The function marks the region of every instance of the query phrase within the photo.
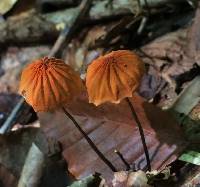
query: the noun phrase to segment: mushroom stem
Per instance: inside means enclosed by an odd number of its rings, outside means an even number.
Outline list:
[[[148,171],[151,171],[151,166],[150,161],[149,154],[146,143],[144,134],[142,126],[135,110],[131,102],[127,97],[126,100],[131,110],[133,117],[135,120],[139,130],[141,139],[142,141],[144,152],[146,157],[147,167]]]
[[[63,107],[62,108],[62,109],[65,114],[73,123],[80,132],[84,137],[92,148],[101,159],[113,172],[114,172],[118,171],[116,169],[113,165],[102,153],[96,146],[93,142],[83,130],[77,122],[69,112]]]

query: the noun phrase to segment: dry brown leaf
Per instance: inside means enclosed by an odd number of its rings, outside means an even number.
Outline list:
[[[0,163],[0,186],[7,187],[12,187],[10,186],[14,187],[17,186],[17,178],[6,168],[2,165]]]
[[[109,160],[116,166],[119,171],[126,169],[119,158],[114,152],[115,149],[119,150],[130,164],[135,163],[137,167],[142,168],[146,165],[139,133],[136,125],[132,118],[131,113],[126,103],[122,101],[119,105],[111,104],[105,104],[99,107],[96,107],[88,102],[84,96],[77,101],[73,103],[68,107],[73,115],[77,119],[84,130]],[[182,151],[186,144],[180,129],[178,125],[167,112],[163,112],[158,108],[146,102],[139,96],[135,95],[131,100],[134,104],[136,110],[144,128],[144,131],[153,169],[160,169],[175,160],[179,152]],[[40,113],[39,116],[41,124],[46,135],[55,137],[63,144],[63,154],[68,163],[68,168],[73,175],[78,178],[82,178],[96,171],[102,174],[104,178],[111,180],[113,175],[109,168],[100,160],[80,134],[74,127],[69,119],[62,112],[57,112],[53,113]]]
[[[0,14],[2,14],[2,15],[8,12],[14,5],[17,1],[18,0],[1,0],[0,3]]]

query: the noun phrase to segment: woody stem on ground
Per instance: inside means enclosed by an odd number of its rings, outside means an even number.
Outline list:
[[[139,119],[133,106],[131,102],[127,97],[126,100],[131,110],[134,120],[135,120],[139,130],[141,139],[142,141],[144,151],[146,159],[147,165],[148,172],[149,171],[151,171],[151,167],[149,155],[146,143],[144,134],[142,126]]]
[[[80,132],[84,137],[92,148],[101,159],[113,172],[114,172],[118,171],[116,169],[113,165],[102,153],[96,146],[93,142],[83,130],[71,114],[63,107],[62,108],[62,109],[65,114],[73,123]]]
[[[129,164],[125,159],[121,153],[117,150],[113,151],[117,154],[126,167],[126,169],[128,172],[131,168]]]

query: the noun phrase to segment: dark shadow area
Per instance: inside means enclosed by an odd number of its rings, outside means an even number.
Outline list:
[[[0,127],[2,126],[4,122],[7,118],[12,110],[15,106],[19,100],[20,96],[16,94],[12,93],[0,93]]]
[[[175,111],[170,111],[170,112],[176,119],[180,125],[182,130],[183,130],[184,134],[184,135],[189,142],[190,146],[195,145],[195,149],[200,150],[200,122],[198,119],[197,121],[192,119],[188,116],[184,115],[183,113],[179,113]]]
[[[43,175],[41,179],[41,181],[39,187],[64,187],[70,185],[74,180],[73,178],[67,170],[67,165],[66,161],[60,158],[58,159],[59,158],[55,159],[55,158],[53,159],[47,159],[45,168],[44,169]]]
[[[37,0],[36,3],[37,7],[41,12],[45,13],[52,12],[65,9],[68,8],[69,8],[73,7],[78,6],[81,1],[79,0],[62,0],[58,1],[52,0]]]
[[[2,127],[2,126],[7,119],[14,108],[19,101],[21,97],[17,94],[11,93],[0,93],[0,127]],[[17,114],[14,118],[10,127],[11,130],[12,126],[18,123],[22,125],[26,125],[35,121],[38,119],[37,115],[31,106],[24,102],[22,106],[20,107],[22,108]]]

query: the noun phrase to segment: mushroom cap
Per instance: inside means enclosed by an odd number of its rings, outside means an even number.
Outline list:
[[[145,66],[141,59],[134,53],[128,50],[120,50],[116,51],[113,51],[110,53],[100,57],[96,59],[88,66],[86,78],[86,85],[89,97],[89,103],[93,103],[97,106],[105,102],[118,103],[125,97],[132,97],[133,92],[139,87],[142,78],[145,71]]]
[[[45,57],[34,61],[25,68],[22,73],[21,78],[19,89],[19,94],[23,95],[27,103],[31,105],[35,111],[51,111],[63,106],[70,101],[76,96],[80,94],[84,89],[82,82],[79,76],[71,67],[64,63],[64,61],[59,59]]]

